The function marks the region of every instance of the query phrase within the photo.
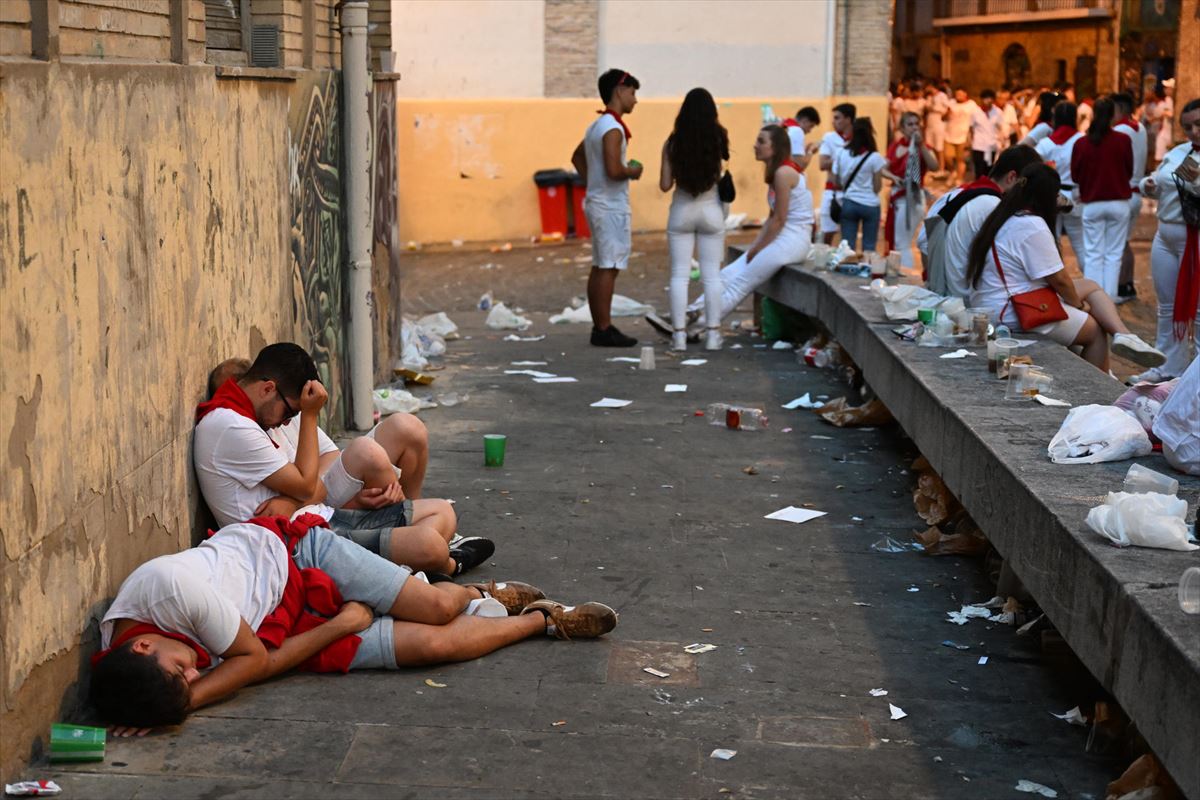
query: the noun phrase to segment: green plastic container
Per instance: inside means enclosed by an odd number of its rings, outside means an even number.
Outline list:
[[[55,723],[51,726],[50,749],[50,760],[54,762],[74,762],[101,761],[105,758],[106,732],[104,728]]]

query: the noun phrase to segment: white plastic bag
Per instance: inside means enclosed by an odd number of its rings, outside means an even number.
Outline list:
[[[1048,454],[1055,464],[1087,464],[1121,460],[1148,455],[1152,452],[1152,443],[1141,425],[1133,416],[1113,406],[1091,404],[1072,408],[1048,446]]]
[[[501,302],[492,306],[485,323],[488,328],[495,330],[524,330],[532,325],[532,321],[511,311]]]
[[[1200,355],[1198,355],[1180,379],[1168,398],[1162,405],[1153,424],[1153,434],[1162,441],[1164,457],[1172,467],[1187,474],[1200,475]]]
[[[373,398],[375,409],[381,416],[387,416],[396,413],[413,413],[422,407],[421,402],[409,392],[405,390],[384,387],[375,389],[373,393]]]
[[[458,338],[458,327],[448,316],[445,312],[439,312],[427,315],[419,319],[416,324],[425,334],[440,336],[443,340]]]
[[[911,285],[888,286],[880,280],[871,283],[872,292],[883,301],[884,309],[888,319],[895,320],[915,321],[918,316],[918,310],[943,300],[941,296],[919,286]]]
[[[1186,524],[1187,502],[1175,496],[1155,493],[1135,493],[1116,492],[1108,494],[1105,504],[1090,509],[1086,520],[1088,526],[1120,547],[1133,545],[1183,551],[1200,550],[1200,545],[1189,544]]]
[[[643,316],[654,312],[654,307],[634,300],[624,295],[614,294],[610,311],[611,316],[615,317],[630,316]],[[549,319],[550,324],[571,323],[591,323],[592,319],[589,305],[585,301],[577,306],[573,297],[572,305],[564,308],[562,313],[553,315]]]

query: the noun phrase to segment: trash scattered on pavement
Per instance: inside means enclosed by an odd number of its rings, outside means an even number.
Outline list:
[[[1086,520],[1087,524],[1093,531],[1109,540],[1118,547],[1137,546],[1182,551],[1198,550],[1200,546],[1189,542],[1186,518],[1188,507],[1187,501],[1176,496],[1156,493],[1109,492],[1105,503],[1089,510]]]
[[[1065,401],[1049,397],[1042,394],[1038,394],[1033,397],[1034,401],[1046,406],[1055,407],[1071,407],[1070,403]]]
[[[953,352],[943,354],[938,357],[942,359],[959,359],[971,356],[977,356],[978,354],[965,349],[960,349]]]
[[[944,640],[940,643],[944,646],[952,648],[961,651],[969,650],[971,646],[957,643],[952,640]]]
[[[590,407],[597,408],[621,408],[629,405],[634,401],[605,397],[600,400],[590,404]]]
[[[455,392],[449,392],[436,395],[434,403],[431,403],[429,407],[434,407],[439,406],[448,408],[456,406],[469,400],[469,395]]]
[[[424,684],[432,688],[446,688],[447,684],[437,682],[430,678],[426,678]]]
[[[667,384],[663,390],[667,393],[682,393],[687,391],[687,384]]]
[[[814,409],[822,408],[826,403],[819,401],[815,401],[811,399],[810,392],[805,394],[788,402],[781,407],[785,409],[792,410],[797,408]]]
[[[416,321],[416,325],[426,332],[438,335],[447,340],[459,338],[459,331],[457,326],[448,316],[445,312],[436,312],[422,317]]]
[[[1070,724],[1080,726],[1086,726],[1087,722],[1086,717],[1081,713],[1080,708],[1077,706],[1062,714],[1049,713],[1056,718],[1064,721]]]
[[[643,316],[654,312],[654,307],[634,300],[624,295],[613,294],[610,314],[614,317],[622,317]],[[553,315],[548,319],[551,324],[572,323],[589,323],[593,322],[589,306],[585,301],[577,306],[573,300],[571,305],[565,307],[561,313]]]
[[[877,397],[858,407],[849,406],[846,397],[839,397],[826,403],[818,412],[822,418],[838,427],[853,427],[886,425],[895,421],[891,413]]]
[[[826,512],[790,506],[768,514],[763,518],[767,519],[778,520],[796,523],[803,523],[815,518],[826,515]]]
[[[541,361],[524,360],[520,361],[514,361],[510,362],[510,366],[543,366],[549,363],[545,361]]]
[[[706,407],[705,414],[709,419],[711,425],[719,426],[723,425],[732,430],[755,431],[765,429],[769,423],[769,419],[762,409],[718,403],[713,403]]]
[[[854,601],[852,605],[863,607],[873,607],[871,603],[862,602],[858,601]]]
[[[1142,425],[1134,416],[1115,406],[1089,404],[1072,408],[1049,443],[1047,450],[1052,461],[1057,464],[1084,464],[1123,460],[1149,455],[1152,451],[1152,443]]]
[[[60,794],[62,790],[60,786],[53,781],[26,781],[5,785],[5,794],[16,796],[48,796]]]
[[[874,697],[879,697],[888,695],[888,690],[880,688],[876,688],[869,690],[869,694]]]
[[[979,665],[987,665],[989,658],[986,656],[980,656],[977,663]]]
[[[538,384],[561,383],[569,383],[578,382],[576,378],[567,376],[553,376],[549,377],[537,377],[533,379],[533,382]]]
[[[920,591],[919,587],[914,586],[910,586],[906,591],[910,593],[916,593]]]
[[[377,388],[372,393],[375,410],[382,416],[386,416],[396,413],[413,413],[423,408],[430,408],[436,405],[419,399],[406,390],[389,386]]]
[[[1041,795],[1048,798],[1056,798],[1058,795],[1057,791],[1038,783],[1026,780],[1019,780],[1014,788],[1018,791],[1028,793]]]
[[[403,367],[400,367],[393,370],[395,376],[403,379],[406,384],[429,385],[433,383],[437,376],[430,375]]]
[[[606,361],[611,362],[629,363],[636,364],[640,364],[641,359],[639,357],[623,356],[617,356],[606,359]]]
[[[680,361],[680,366],[699,366],[707,363],[707,359],[697,358],[691,358]]]
[[[698,654],[708,652],[717,649],[716,645],[705,643],[694,643],[684,647],[684,651],[690,654]]]
[[[564,726],[567,722],[566,720],[560,720],[552,723],[550,724],[554,727]]]
[[[742,468],[742,472],[748,475],[755,475],[759,474],[759,470],[752,465]]]
[[[490,290],[481,295],[477,303],[477,308],[482,311],[488,311],[494,303],[494,298],[493,294]]]
[[[544,372],[528,369],[515,369],[513,370],[505,370],[503,374],[510,375],[527,375],[536,378],[551,378],[558,377],[553,373]]]
[[[782,340],[778,340],[772,345],[772,349],[777,350],[789,350],[794,349],[794,345],[790,342]]]
[[[964,515],[957,526],[962,531],[954,534],[945,534],[938,526],[932,526],[922,533],[917,533],[916,537],[925,553],[931,556],[956,555],[973,556],[983,555],[989,547],[988,541],[977,527]]]
[[[1118,779],[1108,784],[1105,797],[1121,800],[1164,800],[1170,798],[1183,797],[1182,793],[1169,775],[1161,766],[1153,754],[1146,753],[1134,761]]]
[[[899,720],[908,716],[906,712],[896,705],[889,703],[889,708],[891,720]]]
[[[887,535],[885,535],[870,546],[870,550],[878,552],[889,553],[895,553],[904,552],[912,550],[916,551],[920,551],[924,549],[922,545],[918,543],[914,543],[904,544]]]
[[[659,678],[665,678],[669,677],[669,673],[650,667],[646,667],[642,670],[649,674]]]
[[[546,337],[544,334],[540,335],[521,337],[514,334],[504,336],[503,341],[522,342],[535,342],[544,340]]]
[[[714,749],[710,755],[710,758],[714,758],[722,760],[730,760],[737,754],[736,750],[717,748],[719,749]]]
[[[502,302],[497,302],[491,308],[485,322],[487,328],[495,330],[525,330],[533,324],[531,320],[512,311]]]
[[[810,437],[811,439],[826,440],[831,440],[834,438],[829,436],[821,435],[811,435]]]

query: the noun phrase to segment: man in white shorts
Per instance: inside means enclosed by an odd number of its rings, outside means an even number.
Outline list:
[[[644,166],[636,161],[626,162],[626,147],[631,135],[622,117],[632,112],[637,102],[636,91],[641,84],[626,71],[611,69],[599,77],[598,90],[605,107],[598,119],[590,125],[572,157],[572,163],[588,187],[583,207],[591,230],[593,263],[588,283],[588,303],[593,322],[591,345],[605,347],[633,347],[637,340],[620,332],[611,322],[611,307],[617,273],[627,267],[631,249],[631,217],[628,181],[640,179]]]
[[[850,103],[843,103],[834,107],[832,116],[833,120],[833,129],[822,137],[818,151],[820,169],[828,174],[820,204],[820,232],[824,243],[831,244],[835,235],[840,231],[840,224],[833,221],[831,214],[831,205],[836,193],[833,172],[834,160],[849,140],[853,123],[856,115],[856,106]]]
[[[280,343],[264,348],[243,375],[224,381],[210,400],[198,405],[193,454],[198,482],[207,505],[221,527],[264,514],[291,516],[305,506],[328,521],[337,532],[399,564],[422,570],[455,575],[480,564],[493,554],[494,544],[482,538],[461,539],[452,550],[448,544],[457,526],[453,507],[445,500],[405,498],[396,475],[395,463],[380,441],[367,435],[354,440],[342,453],[319,430],[316,418],[327,397],[310,356],[296,344]]]
[[[964,181],[967,160],[970,156],[969,137],[973,115],[980,108],[969,96],[965,88],[957,87],[949,105],[944,148],[945,154],[946,168],[951,173],[952,185],[960,185]]]
[[[197,547],[156,558],[140,566],[124,581],[100,625],[102,650],[93,656],[90,695],[97,710],[118,736],[146,733],[151,728],[182,723],[188,714],[245,687],[298,667],[317,672],[344,672],[354,669],[394,669],[474,659],[526,638],[547,634],[562,639],[596,638],[616,628],[617,612],[599,602],[568,606],[547,599],[536,587],[516,582],[458,585],[446,581],[433,584],[331,532],[316,515],[302,515],[293,522],[278,516],[225,526]]]
[[[1145,177],[1148,145],[1146,128],[1138,123],[1133,117],[1134,101],[1129,93],[1116,93],[1111,96],[1115,109],[1113,130],[1124,133],[1130,138],[1133,149],[1133,174],[1131,180],[1132,194],[1130,198],[1130,224],[1122,258],[1122,263],[1118,284],[1118,294],[1115,301],[1118,305],[1138,298],[1134,282],[1135,266],[1134,256],[1129,243],[1133,236],[1136,222],[1140,215],[1142,206],[1142,196],[1140,192],[1140,182]]]

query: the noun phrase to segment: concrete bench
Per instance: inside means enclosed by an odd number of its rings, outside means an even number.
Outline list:
[[[861,288],[868,280],[788,266],[758,290],[761,294],[822,321],[861,368],[865,379],[966,508],[1083,663],[1122,706],[1188,797],[1200,798],[1200,618],[1183,614],[1177,600],[1177,585],[1185,568],[1200,564],[1196,553],[1113,547],[1085,526],[1086,512],[1119,487],[1130,462],[1070,466],[1051,463],[1045,450],[1068,410],[1003,399],[1004,383],[987,373],[984,357],[942,360],[943,349],[920,347],[895,337],[878,298]],[[1022,350],[1055,376],[1053,395],[1076,405],[1113,402],[1125,388],[1058,344],[1041,341]],[[1180,478],[1180,493],[1195,510],[1200,480],[1175,473],[1156,455],[1140,462]]]

